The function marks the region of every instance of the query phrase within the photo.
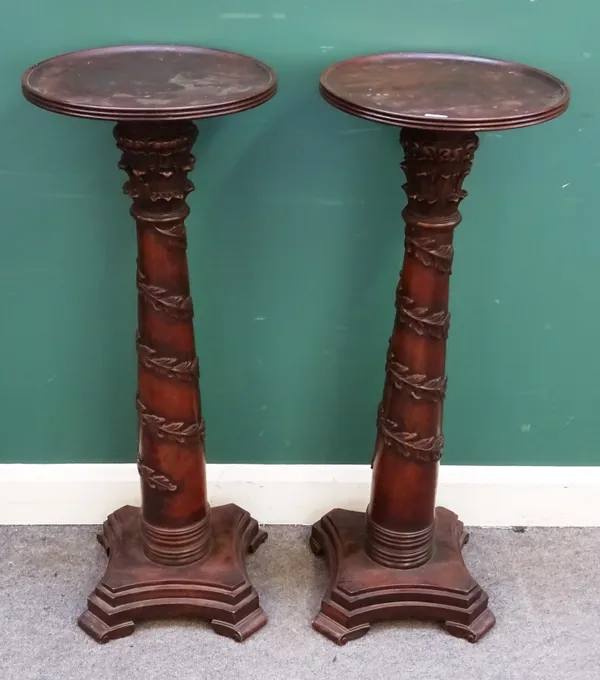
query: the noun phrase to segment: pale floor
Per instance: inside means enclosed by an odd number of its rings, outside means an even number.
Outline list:
[[[248,562],[249,570],[270,620],[267,626],[242,645],[216,635],[203,623],[173,620],[139,625],[133,636],[101,646],[89,639],[74,623],[105,564],[105,556],[94,539],[95,527],[0,527],[0,679],[5,680],[176,680],[199,679],[232,680],[275,679],[280,680],[339,679],[498,680],[600,680],[600,529],[528,529],[524,534],[507,529],[474,529],[465,551],[466,562],[489,594],[498,625],[476,646],[452,637],[434,625],[405,623],[376,625],[367,636],[339,648],[309,627],[327,580],[325,564],[308,550],[308,527],[269,527],[270,538]]]

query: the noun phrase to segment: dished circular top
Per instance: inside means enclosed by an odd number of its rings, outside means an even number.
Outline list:
[[[332,105],[352,115],[397,126],[454,131],[498,130],[529,126],[548,121],[558,116],[566,110],[570,96],[569,89],[562,81],[543,71],[516,63],[494,59],[451,54],[423,53],[387,53],[352,58],[332,65],[323,72],[320,83],[321,95]]]
[[[250,57],[230,52],[191,46],[161,45],[137,45],[91,49],[60,55],[36,64],[26,71],[22,79],[23,94],[30,101],[41,108],[71,116],[109,120],[187,120],[223,115],[248,109],[265,102],[275,94],[277,83],[276,74],[266,65]]]

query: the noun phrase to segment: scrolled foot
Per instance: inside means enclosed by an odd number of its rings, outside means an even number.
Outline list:
[[[140,532],[140,509],[127,506],[116,511],[105,522],[101,542],[109,553],[109,561],[105,573],[88,599],[86,611],[79,618],[79,626],[95,640],[102,643],[134,633],[134,622],[157,618],[191,616],[210,621],[215,632],[241,642],[263,626],[267,619],[259,604],[258,594],[249,581],[244,565],[245,554],[262,543],[267,536],[246,511],[233,504],[211,508],[211,527],[214,535],[221,538],[214,541],[210,551],[204,559],[178,566],[164,565],[152,561],[144,554]]]
[[[210,622],[213,629],[217,634],[228,637],[238,642],[242,642],[262,628],[267,622],[267,618],[263,610],[259,607],[245,618],[236,624],[216,619],[214,619]]]
[[[125,506],[108,516],[103,525],[102,532],[98,534],[96,538],[107,554],[110,555],[111,546],[117,546],[122,539],[123,533],[123,525],[126,524],[129,518],[137,516],[139,512],[137,508],[130,506]]]
[[[104,550],[108,556],[110,551],[109,544],[109,542],[106,537],[104,533],[100,533],[96,535],[96,538],[98,542]]]
[[[87,609],[78,619],[78,625],[97,642],[101,643],[105,643],[112,640],[129,636],[134,632],[135,626],[133,621],[125,621],[111,626]]]
[[[250,543],[248,549],[248,553],[252,554],[267,540],[268,536],[267,532],[258,527],[256,535]]]
[[[312,624],[313,629],[331,640],[341,646],[345,645],[349,641],[357,639],[364,636],[369,632],[371,625],[367,623],[349,628],[344,626],[325,615],[320,611]]]
[[[313,534],[309,541],[310,548],[314,555],[318,557],[323,555],[323,549],[321,545],[317,539]]]
[[[455,637],[464,638],[469,642],[474,643],[481,639],[495,624],[495,617],[490,609],[485,609],[471,624],[467,625],[451,621],[446,621],[444,625],[447,631]]]
[[[476,642],[494,626],[495,619],[488,607],[488,597],[471,575],[462,559],[461,547],[467,535],[456,514],[439,507],[436,511],[433,554],[430,560],[417,568],[407,569],[394,569],[379,564],[371,559],[364,550],[365,536],[365,514],[335,508],[312,527],[311,548],[317,554],[324,552],[330,571],[330,581],[318,615],[313,623],[313,629],[340,645],[365,635],[373,623],[413,618],[441,622],[452,635]]]

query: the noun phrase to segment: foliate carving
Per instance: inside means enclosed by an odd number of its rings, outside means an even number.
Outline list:
[[[179,245],[185,248],[187,245],[186,229],[183,221],[182,221],[171,225],[172,226],[164,226],[159,222],[152,225],[156,232],[171,239]]]
[[[400,293],[397,298],[397,320],[400,325],[405,325],[418,335],[423,336],[427,335],[432,338],[444,340],[448,337],[450,314],[446,311],[432,312],[425,307],[416,306],[414,300]]]
[[[183,201],[194,188],[192,182],[187,179],[187,173],[193,169],[195,160],[191,150],[197,135],[197,127],[191,122],[178,122],[178,133],[174,136],[173,129],[174,123],[137,123],[120,123],[115,126],[114,133],[118,148],[123,152],[119,167],[127,172],[130,180],[124,184],[124,191],[135,201],[148,200],[152,203],[163,201]]]
[[[405,219],[409,225],[414,224],[424,227],[453,228],[460,222],[459,204],[467,195],[461,184],[470,171],[475,152],[478,146],[478,139],[475,133],[437,133],[433,136],[430,131],[403,128],[400,138],[406,156],[401,166],[408,179],[403,186],[408,198],[408,204],[404,212]]]
[[[424,236],[417,236],[411,233],[407,233],[405,239],[405,252],[417,260],[426,267],[432,267],[440,273],[451,274],[452,265],[454,250],[452,244],[439,245],[435,238]]]
[[[136,177],[135,180],[124,183],[124,192],[133,199],[137,199],[146,197],[153,202],[161,201],[184,200],[194,189],[193,183],[189,180],[184,180],[180,187],[166,187],[162,189],[156,188],[152,190],[147,190],[147,185],[148,179],[144,177]],[[127,169],[123,167],[120,169]]]
[[[118,148],[125,152],[129,152],[147,156],[154,159],[156,156],[167,157],[183,152],[189,152],[197,138],[197,127],[192,123],[185,121],[178,124],[178,135],[173,135],[173,123],[169,122],[165,124],[157,123],[120,123],[115,126],[114,133]]]
[[[200,418],[198,422],[190,423],[169,421],[165,418],[152,413],[149,410],[138,397],[137,402],[137,409],[141,424],[145,426],[156,436],[160,439],[164,439],[177,442],[177,443],[189,445],[204,443],[205,429],[204,419]]]
[[[186,382],[193,382],[199,379],[199,364],[197,356],[190,360],[183,360],[173,357],[163,357],[159,356],[157,351],[142,343],[139,334],[136,336],[136,346],[138,357],[140,364],[149,370],[172,379],[175,379]]]
[[[156,311],[165,313],[175,319],[182,321],[190,321],[193,317],[193,305],[191,296],[187,295],[174,295],[166,289],[159,286],[148,284],[145,277],[142,272],[138,269],[137,276],[137,284],[138,292],[151,307]]]
[[[150,488],[164,491],[173,492],[177,490],[178,486],[167,476],[156,472],[155,470],[144,464],[141,456],[138,456],[137,461],[137,465],[138,473]]]
[[[394,452],[403,457],[414,461],[426,463],[438,462],[441,458],[444,444],[443,436],[421,438],[419,434],[403,431],[401,426],[384,416],[381,407],[378,414],[378,434],[382,442]]]
[[[447,376],[428,378],[425,374],[411,373],[409,368],[399,363],[390,347],[388,351],[386,366],[386,372],[394,386],[399,390],[409,390],[410,395],[417,400],[424,400],[434,402],[440,402],[444,400],[447,383]]]
[[[169,246],[186,249],[187,245],[187,235],[184,221],[189,213],[189,209],[187,204],[183,204],[176,210],[169,210],[167,215],[156,212],[149,212],[136,205],[133,206],[131,212],[135,219],[138,228],[150,229],[167,238]]]
[[[407,161],[426,162],[437,165],[456,164],[468,164],[465,170],[469,173],[479,142],[476,134],[470,132],[460,133],[452,132],[447,134],[437,133],[437,139],[433,139],[429,131],[415,129],[403,128],[400,139],[406,155]],[[457,168],[456,172],[461,169]]]

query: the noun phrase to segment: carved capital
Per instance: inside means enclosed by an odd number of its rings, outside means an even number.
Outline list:
[[[191,122],[169,123],[150,123],[133,122],[116,124],[114,134],[118,147],[123,152],[119,166],[129,175],[129,181],[124,184],[124,191],[137,203],[154,203],[162,201],[183,201],[194,188],[193,184],[187,178],[187,173],[193,169],[195,160],[191,151],[197,135],[197,127]],[[178,126],[174,133],[174,125]]]
[[[462,187],[463,181],[469,173],[478,143],[477,135],[470,132],[433,132],[423,130],[403,128],[399,137],[405,153],[405,158],[401,166],[405,173],[407,181],[403,186],[408,198],[408,202],[403,214],[407,224],[424,228],[454,228],[460,223],[461,217],[457,207],[467,194]]]

